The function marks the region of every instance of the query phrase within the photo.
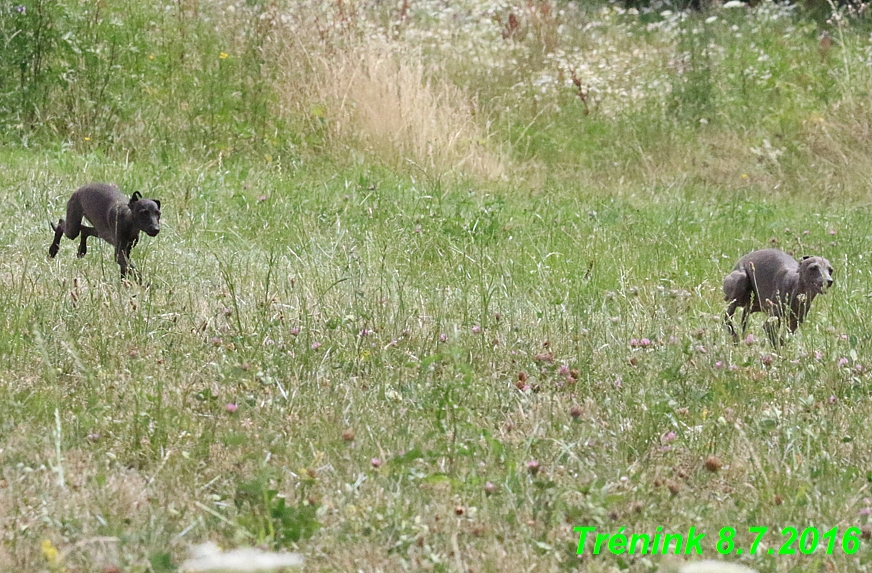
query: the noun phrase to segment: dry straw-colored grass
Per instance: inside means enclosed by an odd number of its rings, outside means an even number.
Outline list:
[[[326,134],[329,144],[361,151],[392,166],[422,170],[433,179],[462,174],[491,179],[502,178],[506,170],[504,157],[491,143],[487,129],[477,121],[477,106],[475,101],[449,82],[429,76],[422,56],[401,43],[372,34],[360,37],[346,31],[326,37],[323,31],[306,33],[303,24],[296,20],[279,31],[275,45],[280,71],[277,78],[281,115],[305,119]]]

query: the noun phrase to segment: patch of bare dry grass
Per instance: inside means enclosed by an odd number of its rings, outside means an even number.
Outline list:
[[[282,114],[305,118],[311,130],[323,133],[330,145],[342,150],[358,150],[391,166],[406,169],[410,163],[436,180],[446,175],[467,174],[488,179],[502,179],[506,170],[505,159],[491,140],[487,128],[478,121],[479,108],[475,100],[451,83],[428,74],[423,57],[408,46],[376,34],[360,35],[343,31],[332,34],[305,33],[298,20],[294,20],[277,37],[275,48],[279,59],[277,86]]]

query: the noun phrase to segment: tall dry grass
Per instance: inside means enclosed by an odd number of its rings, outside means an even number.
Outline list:
[[[277,88],[280,115],[304,120],[310,132],[322,132],[329,146],[362,151],[370,157],[396,168],[423,170],[432,179],[465,174],[492,179],[501,179],[506,171],[506,159],[492,138],[487,125],[478,120],[480,109],[476,100],[451,82],[429,73],[421,50],[360,24],[349,25],[350,18],[336,18],[329,27],[308,26],[304,18],[289,17],[277,32],[272,46],[277,60]]]

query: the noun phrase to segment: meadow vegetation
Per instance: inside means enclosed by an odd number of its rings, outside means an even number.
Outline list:
[[[196,542],[296,550],[311,571],[649,571],[674,569],[687,556],[578,554],[575,526],[592,525],[602,532],[704,531],[709,559],[721,527],[736,527],[738,544],[750,547],[749,525],[771,528],[762,548],[781,548],[783,527],[863,528],[860,552],[730,556],[759,571],[870,571],[872,539],[872,339],[869,332],[870,181],[872,177],[872,24],[863,5],[828,8],[824,17],[776,2],[736,3],[685,13],[653,0],[651,7],[627,10],[622,4],[541,0],[239,1],[22,0],[0,4],[0,246],[0,571],[174,571]],[[806,323],[778,353],[766,344],[759,314],[742,342],[734,346],[723,327],[722,280],[742,254],[767,245],[831,260],[836,287],[816,300]],[[146,284],[121,282],[108,245],[94,241],[87,257],[77,260],[70,240],[49,260],[50,229],[73,190],[88,181],[106,181],[163,201],[163,233],[133,250]]]

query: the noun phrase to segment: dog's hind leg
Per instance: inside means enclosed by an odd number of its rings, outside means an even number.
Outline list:
[[[63,218],[59,220],[57,225],[51,224],[51,226],[55,234],[52,242],[49,249],[49,257],[54,258],[59,250],[60,241],[65,232],[65,221]]]
[[[750,300],[751,293],[750,286],[746,272],[739,270],[734,270],[725,278],[723,287],[725,295],[725,300],[730,303],[726,312],[724,319],[725,324],[734,341],[738,342],[738,336],[733,322],[733,318],[737,308],[742,307],[743,309],[742,332],[744,333]]]
[[[95,236],[99,236],[95,228],[82,225],[80,228],[80,243],[77,255],[79,259],[83,257],[87,254],[87,241],[88,237]]]
[[[724,318],[724,322],[726,326],[728,331],[731,335],[734,341],[738,341],[738,335],[736,331],[732,320],[736,310],[739,306],[737,301],[735,299],[731,301]]]

